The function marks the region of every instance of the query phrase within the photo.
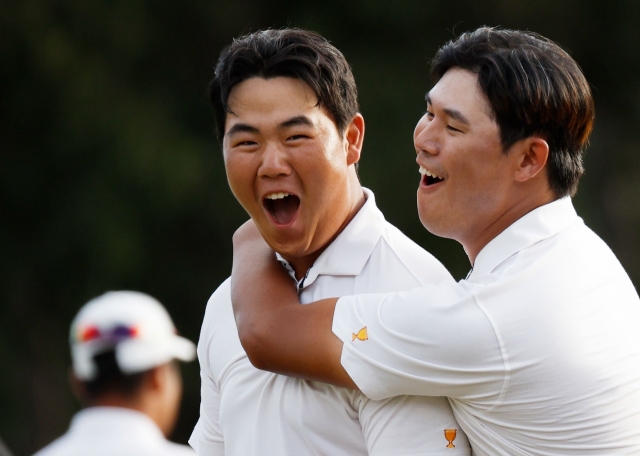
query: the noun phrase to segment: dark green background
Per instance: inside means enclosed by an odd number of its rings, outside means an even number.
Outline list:
[[[440,44],[462,32],[484,24],[537,31],[564,45],[582,66],[594,90],[597,112],[596,126],[586,161],[587,172],[574,203],[587,223],[609,243],[637,286],[640,282],[640,162],[638,158],[640,3],[634,1],[556,0],[421,1],[331,0],[298,2],[282,0],[190,1],[4,0],[0,10],[0,436],[17,455],[30,454],[66,430],[70,418],[79,406],[67,388],[69,322],[81,304],[108,289],[141,289],[161,300],[169,309],[182,333],[195,342],[208,296],[230,272],[231,234],[246,216],[229,191],[205,93],[218,53],[235,36],[267,27],[295,26],[319,31],[343,51],[353,67],[368,128],[360,171],[362,182],[376,192],[378,202],[388,219],[443,261],[459,279],[470,267],[459,244],[430,236],[419,224],[415,207],[415,191],[419,178],[411,140],[413,128],[423,111],[429,61]],[[198,414],[199,386],[197,362],[184,366],[185,394],[180,422],[173,439],[185,443]]]

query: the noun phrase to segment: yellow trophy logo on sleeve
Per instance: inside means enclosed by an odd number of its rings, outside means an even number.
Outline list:
[[[445,439],[448,441],[448,445],[446,445],[446,448],[455,448],[455,446],[452,442],[456,439],[457,429],[445,429],[444,432]]]
[[[356,333],[352,333],[352,342],[356,340],[357,339],[361,341],[365,341],[368,340],[367,327],[365,326]]]

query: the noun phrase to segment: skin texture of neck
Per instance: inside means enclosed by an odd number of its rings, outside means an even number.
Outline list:
[[[515,222],[528,213],[539,207],[547,204],[557,199],[553,192],[550,190],[545,180],[539,184],[529,185],[519,191],[519,195],[514,197],[511,204],[506,207],[491,224],[487,226],[484,230],[477,232],[475,237],[465,238],[460,240],[472,266],[473,266],[478,255],[483,248],[496,237]],[[541,187],[539,188],[529,188],[531,187]]]
[[[88,404],[92,407],[113,407],[126,408],[138,411],[145,414],[149,407],[147,405],[149,401],[144,398],[145,394],[143,393],[131,398],[125,397],[116,393],[105,393]]]
[[[139,393],[131,397],[127,397],[116,393],[105,393],[90,403],[91,407],[116,407],[134,410],[146,415],[154,421],[162,430],[164,435],[167,436],[168,432],[162,418],[162,414],[157,405],[158,403],[153,393],[146,388],[142,388]]]
[[[147,372],[140,388],[130,395],[126,395],[116,391],[106,391],[91,400],[85,400],[86,395],[83,391],[82,385],[76,378],[72,377],[72,388],[79,399],[91,407],[116,407],[134,410],[147,415],[160,429],[166,437],[172,432],[176,422],[182,390],[182,385],[177,365],[172,362],[154,368]]]
[[[349,176],[348,187],[345,191],[345,198],[350,200],[350,209],[342,223],[331,238],[320,248],[310,254],[298,257],[291,257],[283,256],[290,264],[295,272],[296,279],[301,280],[317,259],[322,253],[344,229],[351,221],[366,202],[366,198],[363,191],[354,169],[352,169]]]

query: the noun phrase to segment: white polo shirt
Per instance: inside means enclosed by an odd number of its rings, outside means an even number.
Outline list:
[[[386,455],[469,455],[468,440],[455,421],[447,399],[442,397],[399,397],[374,402],[358,391],[283,376],[255,369],[250,363],[239,341],[231,304],[228,279],[215,292],[208,303],[198,347],[202,381],[201,415],[189,442],[200,455],[250,456],[254,455],[276,456],[325,455],[329,456]],[[387,222],[376,206],[373,194],[366,189],[367,202],[346,228],[320,256],[299,285],[301,302],[306,303],[325,298],[357,293],[397,291],[442,281],[454,283],[450,275],[440,263]],[[458,429],[454,448],[449,448],[443,429]]]
[[[128,408],[112,407],[90,407],[79,412],[73,417],[69,431],[33,456],[112,456],[116,455],[125,456],[195,456],[193,450],[187,446],[173,443],[166,440],[157,425],[145,414]]]
[[[382,399],[401,394],[448,395],[457,420],[467,434],[477,455],[605,455],[640,454],[640,301],[632,283],[611,250],[578,218],[568,197],[531,211],[490,242],[478,255],[471,276],[455,285],[448,283],[395,294],[350,296],[339,300],[334,315],[333,332],[344,341],[342,364],[362,391],[373,399]],[[368,341],[351,340],[351,332],[367,327]]]

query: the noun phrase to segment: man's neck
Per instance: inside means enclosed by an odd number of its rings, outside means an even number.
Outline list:
[[[299,257],[282,257],[287,260],[294,271],[296,280],[298,281],[302,280],[318,258],[327,248],[349,224],[364,205],[366,201],[366,197],[361,187],[359,187],[358,192],[353,199],[353,203],[347,216],[331,238],[320,248],[310,254]]]
[[[510,206],[481,232],[475,237],[467,242],[461,242],[472,266],[473,266],[478,255],[489,243],[518,220],[530,212],[557,199],[555,195],[549,191],[548,193],[541,194],[537,197],[524,199],[517,202]]]

